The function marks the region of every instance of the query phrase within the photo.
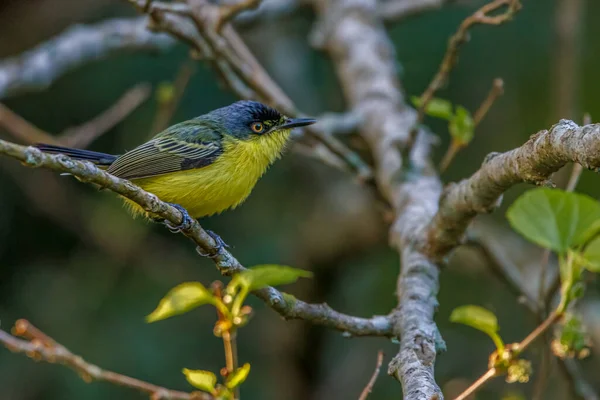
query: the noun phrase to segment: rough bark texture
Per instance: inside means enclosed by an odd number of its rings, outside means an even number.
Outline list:
[[[402,266],[397,289],[399,305],[393,314],[395,335],[401,338],[400,351],[389,366],[388,372],[401,380],[405,399],[442,399],[442,394],[434,379],[434,363],[437,351],[444,346],[433,319],[438,288],[438,268],[419,249],[425,228],[436,211],[441,188],[440,180],[432,174],[428,159],[429,142],[425,134],[419,135],[407,170],[403,170],[400,147],[407,142],[416,117],[415,111],[406,105],[399,82],[394,50],[376,13],[376,2],[368,0],[325,0],[317,4],[322,18],[313,37],[317,45],[327,49],[333,60],[346,97],[353,112],[360,116],[363,122],[359,132],[371,147],[376,166],[376,177],[379,189],[394,207],[397,218],[390,232],[390,242],[402,255]]]
[[[41,167],[74,175],[81,181],[95,184],[110,190],[139,204],[147,211],[166,219],[174,225],[182,223],[180,211],[130,182],[111,175],[90,163],[73,160],[66,156],[45,154],[33,147],[26,147],[0,140],[0,153],[13,157],[29,167]],[[252,292],[286,319],[303,319],[316,324],[339,330],[352,336],[393,336],[391,316],[375,316],[371,318],[362,318],[339,313],[325,304],[309,304],[271,287]],[[194,220],[189,228],[181,232],[193,241],[204,253],[217,254],[213,259],[223,275],[230,275],[247,269],[230,253],[224,249],[219,250],[213,238],[204,231],[198,222]]]
[[[562,120],[548,130],[541,131],[531,137],[523,146],[504,153],[493,153],[487,156],[481,168],[469,178],[447,187],[440,203],[440,208],[428,229],[428,239],[425,251],[434,258],[439,259],[445,256],[448,252],[461,243],[468,225],[477,214],[491,212],[499,203],[504,192],[515,184],[523,182],[541,185],[547,183],[551,175],[569,162],[576,162],[589,169],[596,170],[600,169],[600,123],[581,127],[571,121]]]

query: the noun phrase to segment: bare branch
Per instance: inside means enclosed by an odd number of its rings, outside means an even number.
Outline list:
[[[375,369],[372,376],[367,384],[363,390],[358,400],[366,400],[368,396],[371,392],[374,386],[380,371],[381,366],[383,362],[383,352],[379,350],[377,357],[377,361]]]
[[[500,78],[495,78],[493,82],[492,86],[488,94],[475,113],[473,119],[473,123],[475,128],[479,125],[497,98],[498,97],[503,94],[503,80]],[[453,160],[456,155],[466,144],[459,142],[453,137],[446,153],[443,157],[439,167],[440,173],[445,171]]]
[[[254,56],[232,26],[226,24],[219,33],[215,27],[220,23],[221,7],[204,0],[189,0],[189,4],[179,3],[151,2],[148,7],[146,0],[128,0],[140,11],[147,12],[151,15],[154,28],[162,30],[182,39],[207,60],[229,86],[240,98],[258,100],[271,105],[291,117],[302,116],[301,112],[297,110],[293,102],[273,80]],[[369,180],[372,176],[370,168],[359,155],[333,136],[324,134],[317,125],[303,130],[306,134],[324,144],[331,152],[342,160],[363,181]],[[181,24],[189,24],[188,18],[192,20],[197,30],[194,34],[181,32]]]
[[[172,84],[172,92],[168,99],[163,99],[159,100],[159,107],[152,125],[150,132],[151,137],[167,128],[177,108],[186,88],[196,69],[194,60],[188,58],[180,67],[173,83]]]
[[[489,110],[494,103],[497,98],[503,94],[504,81],[500,78],[496,78],[493,82],[492,86],[486,97],[477,110],[474,115],[473,120],[475,127],[478,126],[483,119],[487,114]]]
[[[502,194],[515,184],[523,182],[541,185],[547,183],[550,176],[568,162],[576,162],[589,169],[596,170],[600,169],[600,124],[592,124],[581,127],[571,121],[562,120],[547,131],[541,131],[534,135],[523,146],[505,153],[493,153],[487,156],[480,170],[469,178],[448,186],[440,202],[440,209],[428,228],[428,238],[425,248],[427,254],[437,259],[443,258],[448,252],[461,243],[466,229],[473,218],[479,213],[491,212],[500,202]]]
[[[154,195],[144,191],[130,182],[111,175],[89,163],[77,161],[60,154],[55,155],[45,154],[32,147],[26,147],[0,140],[0,154],[4,154],[19,160],[25,165],[31,167],[42,167],[74,175],[82,181],[95,184],[136,202],[149,212],[159,216],[178,226],[182,221],[182,215],[177,209],[159,199]],[[390,316],[375,316],[369,319],[345,315],[334,310],[325,304],[309,304],[269,287],[253,293],[285,318],[306,320],[312,323],[335,329],[356,336],[393,336]],[[245,269],[233,255],[226,250],[218,248],[213,238],[204,231],[198,222],[194,220],[189,229],[181,232],[190,239],[205,253],[216,255],[212,258],[223,275],[232,275]]]
[[[89,26],[75,26],[50,40],[18,56],[0,62],[0,99],[35,90],[45,89],[61,76],[68,72],[85,64],[127,51],[163,51],[173,46],[177,42],[168,35],[152,33],[146,29],[147,17],[132,19],[115,19]]]
[[[150,93],[150,84],[145,83],[137,85],[129,90],[108,109],[93,119],[80,126],[70,128],[60,135],[55,136],[36,127],[0,103],[0,127],[4,127],[12,136],[27,144],[44,143],[77,147],[85,147],[100,136],[108,131],[129,115],[147,99]]]
[[[151,400],[207,400],[214,399],[210,394],[199,392],[193,392],[189,393],[172,390],[110,371],[104,370],[97,366],[89,363],[79,356],[74,354],[65,347],[58,343],[25,320],[17,320],[14,330],[15,335],[24,337],[28,340],[19,339],[0,329],[0,341],[5,347],[14,352],[24,353],[35,360],[41,360],[51,363],[60,363],[76,371],[85,382],[102,381],[138,390],[151,396]]]
[[[469,29],[478,24],[498,25],[510,20],[513,16],[521,7],[520,0],[494,0],[482,7],[473,14],[464,20],[455,34],[450,38],[447,50],[436,74],[427,88],[420,97],[421,104],[418,110],[417,124],[411,130],[411,138],[408,144],[409,149],[411,147],[418,130],[418,125],[423,121],[425,114],[425,110],[436,92],[445,84],[452,69],[458,61],[458,53],[462,44],[468,40]],[[503,7],[506,7],[506,11],[502,14],[490,16],[490,14]]]
[[[389,365],[388,372],[402,382],[405,399],[420,399],[443,398],[441,391],[435,382],[433,371],[436,354],[444,345],[433,319],[438,288],[438,268],[418,248],[424,228],[436,212],[441,186],[438,178],[434,176],[428,157],[429,137],[424,133],[417,138],[410,162],[411,168],[421,173],[411,174],[411,179],[403,179],[402,158],[399,148],[407,142],[410,130],[416,119],[416,113],[406,105],[398,80],[393,47],[376,12],[376,2],[369,0],[322,0],[317,3],[320,19],[316,38],[319,45],[327,50],[334,61],[341,84],[352,112],[361,118],[360,134],[370,146],[376,166],[376,178],[379,189],[393,207],[396,217],[390,233],[390,243],[401,255],[402,267],[397,286],[398,308],[393,312],[394,322],[393,333],[401,338],[400,351]]]
[[[0,127],[4,128],[7,132],[17,139],[24,143],[38,143],[59,144],[58,140],[52,135],[38,128],[14,112],[4,105],[0,103]]]
[[[101,135],[107,132],[123,120],[148,99],[151,92],[151,86],[147,83],[143,83],[135,86],[122,95],[111,107],[91,120],[80,126],[70,128],[58,136],[60,143],[66,146],[83,148],[87,146]]]

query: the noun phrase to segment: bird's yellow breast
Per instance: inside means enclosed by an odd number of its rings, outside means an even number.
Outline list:
[[[289,137],[290,130],[280,130],[272,133],[254,137],[247,140],[241,140],[225,137],[223,143],[223,153],[211,164],[201,168],[175,172],[131,181],[143,189],[156,195],[163,201],[179,204],[187,210],[192,217],[197,218],[214,214],[237,206],[247,198],[260,177],[265,173],[267,169],[281,154]],[[139,205],[125,199],[135,213],[146,213]]]

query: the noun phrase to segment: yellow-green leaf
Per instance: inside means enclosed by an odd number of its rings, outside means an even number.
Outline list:
[[[560,254],[564,253],[568,249],[585,243],[600,227],[600,203],[588,196],[576,193],[567,192],[557,189],[539,188],[528,191],[517,199],[508,210],[507,217],[513,228],[527,239],[543,247],[548,248]]]
[[[482,307],[474,305],[465,305],[454,309],[450,317],[450,321],[470,326],[487,334],[492,338],[499,350],[503,348],[503,343],[497,333],[499,328],[496,316],[490,311]]]
[[[281,265],[258,265],[240,273],[234,278],[235,281],[234,285],[239,284],[246,286],[251,291],[260,289],[269,286],[274,286],[292,283],[301,277],[312,277],[312,272]]]
[[[228,389],[233,389],[238,386],[245,381],[250,371],[250,367],[251,367],[249,363],[245,363],[244,365],[233,372],[228,376],[225,385]]]
[[[167,293],[167,294],[159,303],[156,309],[146,318],[147,322],[153,322],[167,318],[176,315],[184,313],[203,304],[214,303],[215,299],[211,292],[198,282],[187,282],[177,286]]]
[[[424,110],[426,115],[443,119],[450,120],[453,116],[452,105],[450,101],[438,98],[433,98],[427,105],[426,109]],[[422,103],[421,98],[416,96],[412,96],[411,99],[412,103],[418,108],[420,107]]]
[[[587,244],[583,253],[583,256],[585,260],[584,267],[590,271],[596,273],[600,273],[600,235],[592,240]]]
[[[192,370],[185,368],[182,371],[186,377],[187,381],[196,388],[209,393],[214,393],[217,380],[217,378],[215,374],[209,371],[201,370]]]
[[[473,138],[475,126],[470,112],[465,108],[461,106],[456,106],[456,114],[450,119],[449,126],[449,131],[454,141],[463,146],[468,145]]]
[[[156,95],[158,103],[163,104],[167,103],[173,100],[175,93],[175,89],[173,84],[169,82],[161,82],[158,86],[156,91]]]

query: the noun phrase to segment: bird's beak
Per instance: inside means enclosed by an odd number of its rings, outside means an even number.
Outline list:
[[[293,119],[288,119],[283,125],[279,126],[278,130],[279,129],[289,129],[297,127],[302,127],[306,126],[311,125],[317,122],[315,119],[309,118],[297,118]]]

